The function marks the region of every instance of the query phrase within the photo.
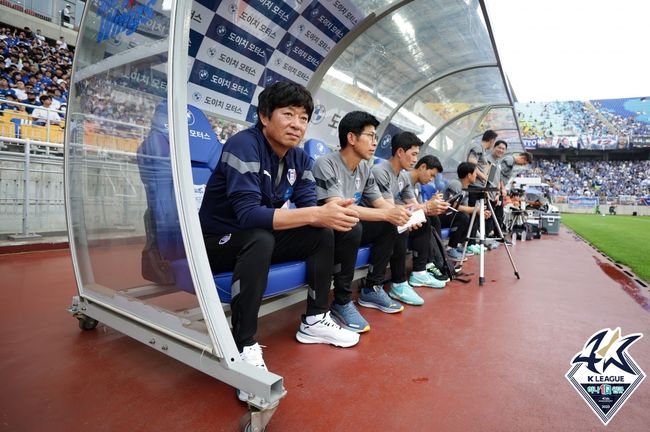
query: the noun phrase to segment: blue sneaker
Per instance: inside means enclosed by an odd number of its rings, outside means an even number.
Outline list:
[[[447,252],[448,257],[452,260],[457,262],[461,261],[463,253],[456,248],[450,248]]]
[[[386,313],[396,313],[401,312],[404,308],[404,306],[391,300],[391,299],[380,285],[376,285],[370,289],[363,288],[360,293],[358,300],[359,305],[365,307],[378,309]]]
[[[424,274],[416,274],[415,272],[410,274],[409,283],[412,286],[423,286],[433,288],[445,288],[446,283],[437,279],[427,272],[424,272]]]
[[[388,295],[392,298],[400,301],[407,304],[414,305],[422,305],[424,301],[406,281],[401,283],[392,283]]]
[[[332,315],[341,327],[358,333],[362,333],[370,330],[370,327],[368,323],[361,315],[352,301],[350,301],[343,305],[332,303],[330,310]]]
[[[474,249],[471,247],[474,245],[468,245],[465,250],[465,257],[467,257],[474,256],[475,254]],[[456,248],[462,255],[463,252],[463,248],[460,246]]]

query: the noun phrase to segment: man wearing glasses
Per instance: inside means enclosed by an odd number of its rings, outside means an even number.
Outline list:
[[[397,235],[397,226],[406,225],[411,213],[403,207],[398,207],[390,203],[383,198],[372,174],[368,161],[372,159],[377,146],[377,137],[375,129],[379,122],[375,117],[365,112],[356,111],[346,114],[340,122],[338,131],[340,150],[321,157],[315,161],[313,172],[316,183],[316,191],[319,205],[343,199],[353,199],[354,203],[349,207],[357,211],[361,223],[357,223],[350,231],[344,232],[335,231],[334,274],[334,301],[330,309],[332,315],[342,327],[360,333],[368,331],[370,327],[368,323],[361,315],[352,301],[351,283],[353,278],[358,249],[360,245],[372,245],[366,282],[359,295],[358,302],[360,306],[378,309],[386,313],[395,313],[403,311],[403,306],[389,297],[383,288],[385,270],[389,261]],[[373,207],[360,206],[362,199]]]

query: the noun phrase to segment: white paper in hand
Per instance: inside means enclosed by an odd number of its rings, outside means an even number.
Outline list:
[[[397,229],[400,234],[408,229],[412,226],[426,221],[426,217],[422,209],[419,209],[412,213],[408,222],[404,225],[398,227]]]

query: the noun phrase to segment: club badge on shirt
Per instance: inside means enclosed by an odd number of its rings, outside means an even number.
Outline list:
[[[297,179],[296,170],[292,168],[289,168],[287,174],[287,178],[289,182],[290,185],[293,185]]]
[[[355,187],[357,190],[360,189],[361,184],[361,180],[359,176],[356,176],[355,181]]]

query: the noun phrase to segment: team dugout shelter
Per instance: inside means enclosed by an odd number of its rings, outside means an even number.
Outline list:
[[[230,132],[255,124],[258,94],[267,86],[282,79],[299,83],[311,90],[316,106],[305,138],[336,151],[338,121],[350,110],[365,110],[379,118],[377,158],[390,158],[390,138],[401,131],[412,131],[426,143],[421,153],[438,156],[446,170],[453,172],[471,144],[479,141],[485,129],[494,129],[513,151],[521,150],[521,139],[513,107],[514,97],[498,57],[485,2],[472,0],[95,0],[87,1],[79,33],[66,121],[65,194],[69,239],[78,291],[70,309],[83,329],[92,329],[100,321],[221,381],[250,393],[248,424],[264,426],[286,393],[282,377],[241,362],[228,322],[230,274],[212,275],[205,250],[198,215],[202,189],[219,159],[222,144]],[[304,299],[304,262],[272,267],[263,314]],[[361,252],[358,266],[361,272],[364,264]]]

